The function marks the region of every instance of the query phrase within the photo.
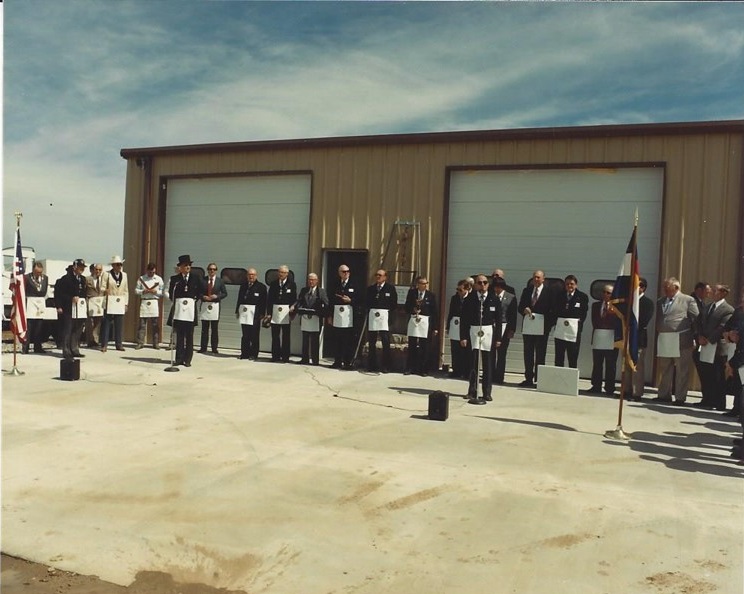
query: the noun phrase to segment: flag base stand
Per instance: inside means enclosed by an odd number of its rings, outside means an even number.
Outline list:
[[[604,433],[604,437],[610,439],[615,439],[624,441],[628,441],[631,439],[631,435],[625,433],[621,425],[619,425],[613,430],[609,430]]]
[[[468,404],[479,405],[485,405],[487,402],[483,399],[476,396],[472,396],[468,401]]]
[[[13,366],[13,368],[9,371],[7,371],[3,374],[6,376],[20,376],[25,375],[25,372],[19,370],[17,366]]]
[[[176,372],[180,371],[178,367],[174,366],[169,366],[164,369],[165,372]]]

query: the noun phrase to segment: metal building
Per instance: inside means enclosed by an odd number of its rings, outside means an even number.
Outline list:
[[[639,257],[642,275],[649,280],[649,297],[656,298],[663,277],[677,275],[687,293],[698,280],[729,283],[736,302],[744,280],[744,156],[744,121],[734,121],[476,131],[288,140],[122,149],[121,154],[127,161],[125,236],[124,252],[131,276],[152,259],[165,277],[170,274],[179,254],[189,253],[198,267],[215,260],[225,273],[251,266],[263,271],[288,263],[300,287],[307,271],[316,271],[326,284],[344,259],[365,286],[385,255],[384,268],[426,273],[442,304],[442,319],[458,279],[474,273],[505,269],[508,283],[521,291],[535,268],[556,279],[574,273],[587,293],[592,282],[615,277],[633,227],[634,211],[639,210]],[[590,372],[591,361],[587,338],[580,363],[583,376]],[[521,346],[514,344],[509,355],[515,371],[521,369]],[[402,287],[410,283],[410,273],[401,272],[391,280]],[[229,302],[222,316],[234,323]],[[127,328],[132,335],[135,321],[132,315]]]

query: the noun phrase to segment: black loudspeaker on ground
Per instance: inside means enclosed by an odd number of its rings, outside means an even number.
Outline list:
[[[430,420],[447,421],[449,410],[449,395],[442,391],[436,391],[429,394],[428,417]]]
[[[60,362],[60,379],[68,381],[80,380],[80,359],[62,359]]]

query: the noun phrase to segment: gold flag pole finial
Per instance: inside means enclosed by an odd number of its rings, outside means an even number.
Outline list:
[[[20,220],[23,216],[23,213],[19,211],[15,211],[14,214],[15,218],[16,216],[17,223],[17,227],[20,227]]]

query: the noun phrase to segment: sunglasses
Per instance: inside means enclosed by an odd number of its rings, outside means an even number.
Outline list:
[[[214,268],[208,268],[208,271],[215,271],[218,269]]]
[[[482,281],[478,280],[480,281],[476,281],[476,284],[480,284],[484,285],[488,284],[488,281]]]

